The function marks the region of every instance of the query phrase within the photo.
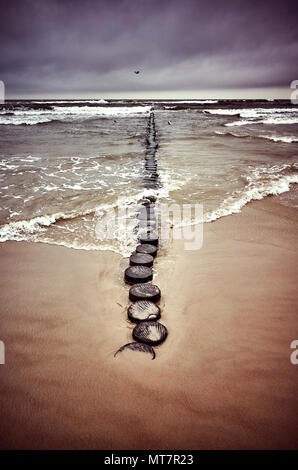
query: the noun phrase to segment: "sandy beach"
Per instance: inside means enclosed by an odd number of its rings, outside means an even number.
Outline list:
[[[155,281],[162,290],[162,321],[170,331],[167,341],[156,349],[156,361],[144,353],[126,352],[114,357],[115,350],[131,340],[132,325],[126,321],[127,289],[122,280],[127,260],[112,252],[91,252],[38,243],[6,242],[0,245],[1,265],[1,338],[6,348],[6,364],[0,366],[1,381],[0,448],[5,449],[288,449],[297,448],[298,436],[297,426],[298,412],[298,368],[290,363],[290,342],[298,337],[297,310],[297,210],[280,205],[277,196],[247,205],[241,213],[204,225],[204,245],[200,251],[184,251],[182,242],[175,242],[156,261],[157,274]]]

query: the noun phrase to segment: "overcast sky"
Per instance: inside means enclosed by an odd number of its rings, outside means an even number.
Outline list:
[[[63,0],[5,0],[1,2],[0,55],[0,79],[5,82],[7,96],[53,96],[160,97],[204,96],[209,97],[238,90],[289,87],[291,81],[298,78],[298,1],[212,0]],[[141,70],[139,75],[134,74],[134,70]]]

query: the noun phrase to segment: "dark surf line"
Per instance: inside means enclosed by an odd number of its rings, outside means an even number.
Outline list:
[[[151,352],[152,359],[155,359],[155,353],[151,345],[157,345],[163,342],[166,338],[168,333],[166,327],[158,322],[160,315],[160,308],[153,305],[160,301],[161,292],[159,288],[151,283],[153,276],[152,266],[156,257],[159,243],[159,238],[157,221],[155,211],[156,197],[146,197],[141,201],[138,216],[138,225],[137,229],[139,244],[130,257],[130,266],[125,269],[124,279],[126,283],[132,285],[129,291],[129,298],[132,302],[127,311],[127,317],[129,321],[137,323],[132,332],[134,343],[128,343],[117,350],[114,357],[119,353],[128,349],[146,352]],[[149,118],[147,134],[147,144],[145,158],[145,164],[144,187],[147,189],[156,189],[161,188],[157,171],[157,166],[156,153],[158,146],[156,139],[154,112],[152,111]],[[143,318],[142,326],[139,325],[138,319],[134,317],[131,312],[140,310],[140,301]],[[159,315],[153,316],[151,312],[157,310]]]

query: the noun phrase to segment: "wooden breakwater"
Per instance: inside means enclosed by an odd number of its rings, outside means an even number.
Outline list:
[[[125,268],[124,279],[126,283],[132,285],[129,291],[129,299],[132,303],[127,310],[127,316],[129,321],[137,323],[132,332],[134,341],[126,344],[116,351],[115,355],[127,349],[149,353],[153,360],[156,355],[153,347],[162,343],[166,338],[168,334],[167,328],[158,321],[161,317],[160,307],[158,306],[161,296],[161,292],[158,286],[152,284],[154,260],[158,254],[159,239],[158,226],[155,207],[156,198],[151,196],[145,198],[141,201],[137,217],[138,219],[138,238],[139,244],[131,255],[129,261],[129,267]],[[158,177],[156,153],[158,145],[156,139],[154,112],[151,111],[148,124],[147,141],[145,160],[144,187],[147,189],[158,189],[160,185]]]

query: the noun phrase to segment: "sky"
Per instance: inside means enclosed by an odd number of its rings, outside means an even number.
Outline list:
[[[298,78],[298,2],[288,0],[270,1],[240,0],[24,0],[3,0],[1,4],[0,53],[0,79],[5,83],[6,97],[17,98],[28,97],[135,98],[217,98],[227,97],[288,98],[291,92],[290,83]]]

